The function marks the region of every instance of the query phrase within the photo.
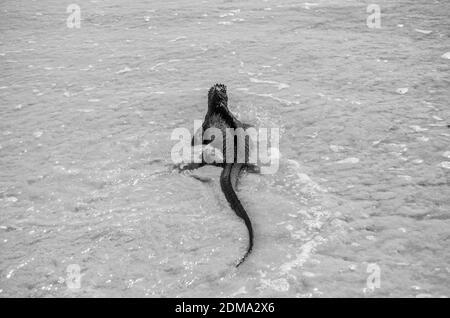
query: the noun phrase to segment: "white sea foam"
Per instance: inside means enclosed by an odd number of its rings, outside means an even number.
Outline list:
[[[266,80],[262,80],[255,78],[251,77],[250,80],[253,83],[258,83],[271,84],[277,86],[278,90],[281,90],[285,88],[287,88],[290,86],[287,84],[274,81]]]

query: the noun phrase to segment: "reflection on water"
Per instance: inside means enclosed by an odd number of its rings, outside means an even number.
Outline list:
[[[277,0],[237,2],[219,1],[197,4],[136,1],[130,6],[119,0],[81,4],[82,19],[80,30],[65,27],[66,12],[53,0],[35,2],[4,1],[0,43],[1,74],[0,87],[2,121],[0,125],[0,296],[208,296],[264,297],[384,296],[437,297],[449,295],[449,272],[450,148],[447,39],[449,3],[445,1],[381,1],[382,29],[369,29],[366,25],[366,4],[358,1],[318,1],[312,4]],[[170,170],[171,131],[178,127],[190,127],[205,114],[207,88],[217,81],[228,85],[231,108],[243,120],[262,127],[281,127],[281,165],[277,175],[243,175],[238,193],[252,220],[256,234],[254,251],[244,265],[237,269],[233,266],[247,246],[247,228],[229,207],[218,186],[219,168],[206,167],[197,172],[213,179],[208,184]],[[367,283],[373,268],[379,268],[379,289]]]

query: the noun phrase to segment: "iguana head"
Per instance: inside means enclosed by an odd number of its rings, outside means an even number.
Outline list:
[[[216,84],[210,88],[208,95],[208,107],[210,110],[214,110],[220,107],[223,107],[227,108],[228,96],[227,98],[226,86],[222,84]]]

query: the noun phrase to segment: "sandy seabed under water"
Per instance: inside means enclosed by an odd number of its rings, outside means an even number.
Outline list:
[[[449,1],[376,1],[381,9],[381,29],[371,29],[366,26],[368,2],[327,0],[310,3],[290,0],[206,1],[193,4],[189,1],[76,1],[81,9],[81,29],[66,27],[66,4],[56,0],[35,1],[3,0],[0,5],[0,228],[0,297],[96,297],[109,296],[152,297],[169,296],[192,297],[444,297],[450,296],[450,201],[449,18]],[[191,128],[194,120],[204,118],[207,89],[217,81],[228,85],[231,109],[242,120],[261,127],[280,127],[281,166],[275,175],[242,175],[238,193],[255,226],[255,249],[247,261],[237,269],[233,266],[247,246],[247,229],[225,201],[218,182],[219,168],[207,167],[198,172],[213,179],[207,184],[171,170],[171,132],[178,127]],[[72,288],[69,268],[78,268],[82,279],[78,288]],[[374,270],[379,273],[379,287],[366,284]]]

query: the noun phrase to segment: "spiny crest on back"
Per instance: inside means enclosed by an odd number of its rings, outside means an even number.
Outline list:
[[[227,104],[228,99],[227,94],[227,89],[225,85],[224,84],[216,83],[215,85],[211,87],[208,93],[208,101],[209,107],[213,107],[226,106]]]
[[[227,88],[226,85],[218,83],[216,83],[216,84],[212,86],[209,90],[209,95],[213,93],[214,91],[223,92],[221,93],[226,93]]]

